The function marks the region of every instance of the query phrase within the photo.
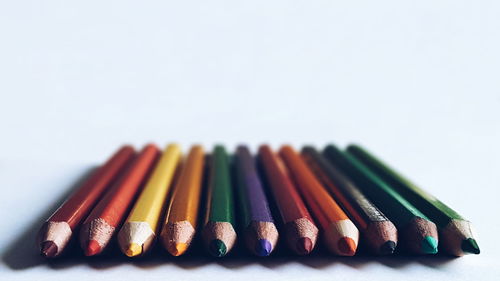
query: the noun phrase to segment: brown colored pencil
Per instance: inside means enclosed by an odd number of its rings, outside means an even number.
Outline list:
[[[58,256],[62,253],[76,229],[96,204],[99,198],[131,161],[135,154],[135,150],[130,145],[125,145],[118,150],[105,164],[100,167],[70,196],[51,216],[43,225],[40,230],[38,237],[41,255],[49,258]]]
[[[289,248],[296,253],[300,255],[305,255],[310,253],[314,248],[316,244],[318,234],[318,230],[304,202],[300,196],[295,186],[291,180],[281,159],[273,152],[269,146],[263,144],[259,150],[258,159],[262,165],[263,169],[277,206],[279,210],[285,231],[285,239]]]
[[[302,157],[298,154],[289,146],[283,146],[280,150],[280,154],[295,180],[298,188],[310,210],[319,224],[324,236],[326,244],[330,251],[337,255],[350,256],[354,255],[358,246],[359,232],[354,224],[336,202],[325,189],[307,166]]]
[[[103,197],[92,211],[83,224],[80,233],[80,244],[86,256],[92,256],[101,253],[108,244],[116,230],[123,221],[145,178],[160,154],[159,150],[153,143],[145,146],[126,172],[112,188]]]
[[[384,255],[391,254],[395,251],[397,243],[397,230],[393,223],[366,197],[352,181],[315,149],[309,146],[305,146],[302,151],[302,155],[309,166],[324,185],[328,189],[354,222],[364,236],[365,240],[374,253]]]

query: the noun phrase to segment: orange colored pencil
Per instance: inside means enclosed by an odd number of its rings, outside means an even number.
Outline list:
[[[354,255],[357,248],[359,237],[359,231],[341,208],[330,195],[310,170],[300,155],[289,146],[283,146],[280,150],[280,155],[291,173],[292,177],[295,181],[300,192],[314,217],[319,224],[321,230],[326,244],[330,251],[337,255],[350,256]]]
[[[130,207],[140,188],[142,183],[158,157],[160,153],[159,149],[154,144],[147,144],[114,186],[103,197],[92,211],[83,224],[80,233],[80,244],[86,256],[92,256],[101,253],[108,244],[116,230],[124,220]]]

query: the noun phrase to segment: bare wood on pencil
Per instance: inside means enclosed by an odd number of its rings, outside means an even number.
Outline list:
[[[452,254],[456,256],[462,256],[467,254],[462,250],[464,241],[469,241],[466,239],[470,239],[470,237],[475,237],[475,235],[470,222],[465,220],[457,219],[453,219],[443,228],[439,229],[440,239],[442,240],[446,240],[446,243],[442,243],[441,245],[446,252]],[[479,250],[473,249],[472,250],[475,254],[479,254]]]

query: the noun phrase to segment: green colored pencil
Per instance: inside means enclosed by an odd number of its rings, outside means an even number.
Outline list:
[[[400,235],[400,243],[413,253],[424,254],[433,254],[437,253],[438,239],[437,226],[410,203],[401,196],[381,179],[357,159],[350,154],[342,152],[333,145],[328,145],[324,151],[324,156],[342,170],[355,182],[365,195],[369,197],[372,201],[396,226]]]
[[[356,145],[349,145],[347,151],[367,166],[402,195],[407,200],[417,207],[438,226],[442,249],[451,255],[461,256],[465,254],[479,254],[480,250],[472,234],[470,222],[465,219],[452,209],[429,193],[420,188],[361,147]]]
[[[231,184],[229,158],[224,147],[218,144],[214,149],[210,164],[209,184],[207,198],[207,211],[202,236],[209,253],[216,257],[222,257],[229,253],[235,243],[236,239],[234,213],[233,192]]]

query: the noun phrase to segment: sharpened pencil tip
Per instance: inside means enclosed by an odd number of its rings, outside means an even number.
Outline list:
[[[380,254],[385,255],[389,255],[394,253],[396,248],[396,243],[393,241],[386,241],[380,248]]]
[[[129,257],[134,257],[142,254],[143,250],[141,245],[134,243],[130,243],[132,244],[129,244],[125,252],[125,254]]]
[[[57,253],[58,249],[57,245],[52,241],[46,241],[41,244],[41,255],[45,257],[55,257]]]
[[[352,239],[348,237],[343,237],[338,240],[337,245],[340,252],[344,255],[349,256],[353,256],[355,253],[357,248],[356,244],[353,239]]]
[[[209,247],[209,253],[216,257],[222,257],[226,255],[227,249],[227,248],[224,242],[218,239],[214,239],[216,240],[211,241]]]
[[[477,243],[475,239],[471,238],[469,238],[462,241],[461,248],[463,252],[474,254],[479,254],[480,252],[480,250]]]
[[[438,251],[438,244],[437,240],[433,237],[429,236],[427,236],[422,240],[421,245],[421,251],[425,254],[436,254]]]
[[[296,248],[298,253],[302,255],[306,255],[310,253],[311,252],[313,248],[313,244],[310,238],[306,237],[302,237],[300,238],[299,238],[296,244]]]
[[[93,256],[100,253],[102,249],[98,242],[95,240],[90,240],[85,248],[84,252],[85,256]]]
[[[269,256],[272,251],[272,246],[270,242],[266,239],[260,239],[256,245],[255,248],[255,252],[257,255],[262,257]]]
[[[168,252],[172,255],[175,256],[179,256],[183,254],[187,251],[188,247],[188,244],[184,243],[170,243],[167,248]]]

